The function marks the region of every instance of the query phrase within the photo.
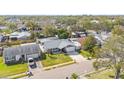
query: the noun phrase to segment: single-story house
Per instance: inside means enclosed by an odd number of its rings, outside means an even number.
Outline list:
[[[40,47],[43,52],[54,53],[52,54],[64,52],[65,53],[69,52],[73,52],[76,51],[77,47],[78,46],[74,46],[76,45],[71,41],[68,39],[58,39],[54,40],[51,40],[43,42],[40,43]],[[41,41],[42,41],[42,40],[41,39]]]
[[[41,57],[41,52],[40,48],[38,44],[26,44],[24,45],[16,46],[14,47],[4,48],[3,55],[4,61],[6,64],[13,63],[13,62],[16,63],[20,61],[27,61],[28,58],[32,58],[37,59]]]
[[[15,33],[11,33],[9,37],[11,41],[12,40],[27,40],[31,35],[31,33],[27,32],[13,32]]]

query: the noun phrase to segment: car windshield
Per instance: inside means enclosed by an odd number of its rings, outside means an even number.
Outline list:
[[[31,59],[30,58],[29,63],[33,62],[33,59]]]

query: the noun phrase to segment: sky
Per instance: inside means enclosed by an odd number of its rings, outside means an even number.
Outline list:
[[[84,14],[91,15],[124,15],[124,1],[122,0],[0,0],[0,15],[86,15]]]

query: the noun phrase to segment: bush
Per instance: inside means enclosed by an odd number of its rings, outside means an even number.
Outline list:
[[[98,70],[100,65],[99,62],[95,61],[94,63],[93,61],[93,67],[96,69],[94,70]]]
[[[77,74],[75,73],[74,72],[71,76],[71,79],[78,79],[79,78]]]

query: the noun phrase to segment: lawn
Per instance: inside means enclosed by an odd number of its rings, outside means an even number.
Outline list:
[[[87,74],[86,77],[90,79],[114,79],[114,71],[111,69],[106,69],[108,70],[103,70],[94,72],[90,74]],[[120,76],[121,79],[124,79],[124,75],[123,72]]]
[[[13,75],[19,74],[27,71],[28,69],[28,67],[26,63],[24,64],[19,64],[8,66],[3,63],[3,60],[1,56],[0,59],[0,78],[1,78]]]
[[[41,62],[44,68],[45,67],[51,66],[63,63],[66,63],[73,60],[67,55],[61,54],[48,54],[50,55],[46,54],[46,59],[42,60],[42,62]]]
[[[0,30],[0,33],[9,34],[13,32],[9,29],[4,29],[6,30]]]
[[[82,50],[80,50],[80,54],[85,57],[88,58],[88,57],[92,57],[92,56],[89,52]]]

